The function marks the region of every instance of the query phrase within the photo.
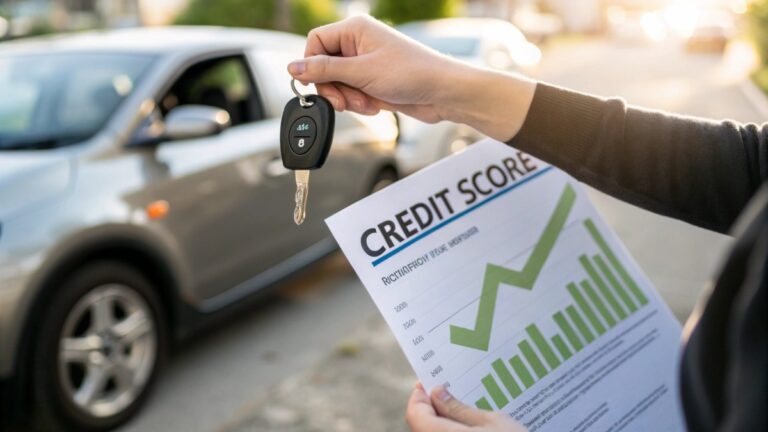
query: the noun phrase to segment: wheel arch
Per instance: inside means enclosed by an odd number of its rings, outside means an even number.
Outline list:
[[[69,246],[62,246],[52,253],[40,268],[44,269],[31,284],[34,294],[31,304],[24,316],[14,360],[17,380],[20,385],[16,388],[21,391],[23,400],[29,400],[29,360],[33,348],[35,335],[39,328],[39,315],[44,312],[59,281],[64,279],[90,263],[106,260],[114,260],[130,265],[150,281],[160,297],[170,341],[175,340],[179,316],[181,312],[180,299],[181,288],[178,274],[174,271],[172,262],[159,246],[140,236],[117,232],[112,234],[84,235],[80,241],[68,242]]]
[[[367,177],[367,181],[362,196],[368,195],[377,180],[383,173],[388,172],[393,173],[396,179],[400,179],[402,174],[399,169],[394,158],[385,158],[371,170]]]

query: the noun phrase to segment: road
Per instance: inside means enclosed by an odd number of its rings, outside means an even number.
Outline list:
[[[180,348],[170,361],[156,389],[139,418],[123,428],[123,432],[145,431],[322,430],[402,430],[401,410],[413,376],[396,345],[382,325],[372,303],[341,255],[336,254],[276,289],[275,296]],[[601,40],[581,39],[558,42],[546,49],[537,76],[545,81],[606,96],[621,96],[633,104],[694,115],[749,121],[765,121],[768,115],[760,112],[744,93],[745,52],[735,48],[725,57],[705,55],[687,56],[678,44],[630,45]],[[596,204],[681,320],[685,319],[728,246],[729,238],[639,210],[593,191]],[[355,352],[368,346],[373,343],[380,354],[355,356]],[[373,384],[378,375],[385,376],[379,382],[396,381],[396,385],[384,386]],[[344,374],[327,372],[340,364],[350,372]],[[304,414],[310,420],[298,420],[303,405],[309,406]],[[339,352],[351,354],[343,360],[336,359]],[[359,333],[373,324],[372,333]],[[293,427],[277,427],[282,422]],[[293,410],[284,408],[292,402]]]

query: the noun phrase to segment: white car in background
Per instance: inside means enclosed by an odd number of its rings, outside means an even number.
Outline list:
[[[541,51],[537,46],[529,42],[520,30],[508,21],[489,18],[451,18],[437,20],[413,22],[398,26],[397,29],[408,36],[442,53],[472,64],[499,70],[525,73],[531,72],[541,59]],[[406,116],[398,115],[400,123],[400,135],[397,155],[399,166],[404,173],[413,172],[441,158],[462,150],[472,143],[482,138],[481,134],[468,126],[449,122],[442,122],[435,124],[428,124]]]

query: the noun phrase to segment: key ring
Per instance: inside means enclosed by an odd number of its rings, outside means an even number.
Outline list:
[[[292,78],[291,81],[290,85],[293,92],[299,99],[300,105],[305,108],[310,107],[314,104],[314,102],[308,101],[306,100],[305,96],[298,92],[295,86],[295,82],[296,80]]]

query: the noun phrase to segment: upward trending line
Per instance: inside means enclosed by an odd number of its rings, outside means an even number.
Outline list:
[[[575,201],[576,195],[571,185],[567,184],[560,197],[555,209],[537,243],[522,270],[513,270],[492,264],[487,264],[474,329],[471,329],[450,325],[450,343],[484,351],[488,350],[492,325],[499,285],[506,284],[529,290],[532,289],[563,228]]]

